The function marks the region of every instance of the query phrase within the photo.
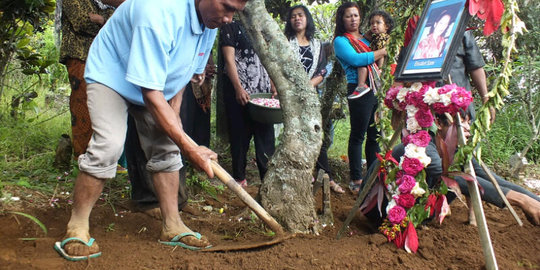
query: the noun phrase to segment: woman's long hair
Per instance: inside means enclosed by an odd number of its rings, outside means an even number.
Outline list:
[[[347,32],[344,25],[343,20],[344,14],[346,9],[353,7],[357,8],[359,14],[361,17],[361,12],[360,8],[357,3],[353,2],[346,2],[341,5],[337,10],[336,14],[336,18],[334,35],[334,39],[339,36],[343,35]]]
[[[290,40],[296,36],[296,32],[295,31],[292,27],[291,20],[292,16],[292,12],[296,9],[300,8],[304,11],[306,18],[306,25],[305,36],[308,40],[312,40],[314,36],[315,32],[315,28],[314,21],[311,14],[305,5],[297,5],[292,7],[291,7],[288,12],[286,21],[285,32],[286,37]]]

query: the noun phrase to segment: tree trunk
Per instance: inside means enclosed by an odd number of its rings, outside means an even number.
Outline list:
[[[284,117],[284,131],[282,140],[275,153],[269,162],[269,169],[260,190],[262,206],[283,225],[286,230],[295,233],[318,233],[319,227],[316,222],[317,216],[315,211],[311,185],[312,173],[321,145],[322,127],[319,101],[316,92],[310,84],[306,73],[277,24],[266,11],[263,0],[253,0],[248,2],[245,9],[240,15],[257,53],[277,88]]]
[[[321,100],[321,111],[323,127],[323,147],[329,147],[332,142],[331,137],[332,133],[331,130],[334,119],[338,119],[342,117],[339,113],[334,110],[333,106],[336,95],[340,99],[346,95],[346,83],[344,71],[341,66],[333,55],[327,56],[329,61],[334,61],[334,64],[332,72],[326,80],[323,94]],[[338,110],[341,112],[341,109]]]

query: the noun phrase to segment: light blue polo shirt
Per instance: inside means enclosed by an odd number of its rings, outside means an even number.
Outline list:
[[[217,29],[208,29],[198,20],[194,0],[127,0],[117,9],[101,30],[91,45],[86,63],[85,76],[87,83],[101,83],[113,89],[130,102],[139,105],[144,105],[141,87],[163,91],[166,100],[173,98],[190,80],[194,74],[199,74],[203,72],[216,36]]]

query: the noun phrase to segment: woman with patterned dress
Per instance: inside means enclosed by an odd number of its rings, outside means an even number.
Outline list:
[[[220,35],[220,45],[224,58],[224,66],[226,75],[223,81],[224,100],[227,116],[232,165],[232,176],[243,187],[247,186],[245,171],[247,163],[247,155],[251,139],[254,138],[256,161],[260,177],[262,181],[267,170],[268,159],[273,155],[275,148],[274,128],[272,124],[261,123],[253,120],[249,117],[246,105],[249,101],[251,94],[276,92],[268,75],[254,49],[241,23],[234,20],[233,23],[223,26]]]

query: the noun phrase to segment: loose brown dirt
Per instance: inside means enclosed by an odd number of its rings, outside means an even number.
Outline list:
[[[22,200],[16,204],[19,209],[38,218],[49,230],[46,236],[36,224],[27,218],[5,212],[0,217],[0,269],[7,269],[483,269],[485,265],[477,229],[466,224],[467,216],[466,208],[459,202],[452,203],[452,215],[447,217],[442,225],[434,224],[419,229],[418,234],[420,247],[417,254],[409,254],[387,242],[381,234],[377,233],[360,216],[354,219],[346,236],[339,240],[335,238],[355,200],[352,194],[334,195],[331,202],[335,221],[334,226],[327,226],[320,235],[300,235],[270,247],[246,251],[206,253],[193,251],[161,245],[157,241],[161,222],[141,213],[133,211],[126,200],[114,203],[114,210],[109,203],[100,200],[91,215],[91,234],[98,242],[103,253],[101,257],[83,262],[69,262],[60,257],[53,248],[54,242],[62,239],[70,214],[69,195],[64,196],[51,207],[48,203],[51,199],[26,190],[11,191],[16,195],[21,196]],[[199,197],[189,204],[192,214],[183,212],[182,217],[189,226],[207,236],[215,246],[237,244],[244,244],[271,239],[259,221],[254,220],[236,196],[225,189],[216,200],[209,197]],[[528,223],[520,210],[517,211],[526,225],[519,227],[507,210],[484,205],[492,241],[500,269],[540,269],[540,227],[535,227]],[[253,196],[257,191],[257,186],[249,186],[248,190]],[[212,206],[212,211],[204,211],[203,206]],[[320,192],[317,196],[317,204],[320,208]],[[37,207],[40,198],[44,203]]]

